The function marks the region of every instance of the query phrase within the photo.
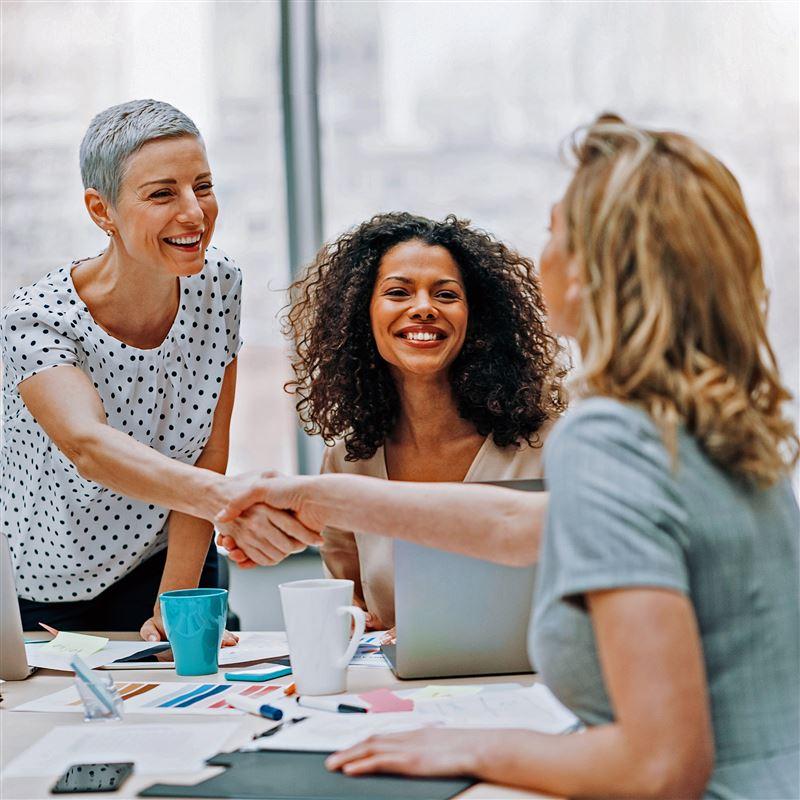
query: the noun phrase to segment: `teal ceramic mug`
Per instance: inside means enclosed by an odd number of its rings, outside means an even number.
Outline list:
[[[227,589],[200,588],[164,592],[159,597],[165,630],[174,655],[177,675],[192,676],[213,674],[218,671],[218,655],[225,627],[227,611]]]

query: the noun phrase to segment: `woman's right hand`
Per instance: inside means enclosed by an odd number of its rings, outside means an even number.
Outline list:
[[[301,551],[310,545],[320,546],[323,540],[319,533],[304,526],[292,513],[258,503],[248,508],[231,522],[215,523],[219,533],[217,543],[229,551],[229,558],[241,567],[246,568],[258,565],[269,566],[277,564],[290,554]]]
[[[242,550],[237,546],[235,541],[232,536],[219,532],[216,541],[217,546],[227,551],[227,558],[235,563],[239,568],[246,569],[258,566],[252,559],[248,558]]]

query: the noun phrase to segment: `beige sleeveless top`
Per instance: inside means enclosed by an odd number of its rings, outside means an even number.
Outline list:
[[[324,540],[321,550],[326,574],[330,577],[354,580],[355,592],[354,602],[378,617],[384,629],[395,625],[394,593],[393,542],[391,537],[372,534],[355,533],[329,528],[322,532]],[[474,482],[539,478],[543,477],[542,446],[532,447],[523,441],[520,446],[498,447],[489,435],[478,451],[463,481]],[[380,447],[372,458],[353,462],[345,461],[346,450],[342,441],[326,449],[321,472],[326,473],[348,473],[387,479],[384,448]],[[543,442],[551,425],[547,425],[538,431],[538,441]]]

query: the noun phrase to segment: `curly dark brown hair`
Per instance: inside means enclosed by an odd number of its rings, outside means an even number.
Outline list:
[[[327,445],[343,437],[349,461],[371,458],[395,426],[399,412],[399,397],[386,362],[378,354],[370,324],[370,301],[382,257],[395,245],[414,240],[447,249],[457,264],[464,280],[469,312],[467,332],[463,348],[450,367],[450,381],[461,418],[471,421],[481,436],[491,434],[500,448],[525,440],[534,447],[541,442],[536,433],[545,422],[562,414],[567,404],[562,383],[567,366],[562,349],[547,327],[542,296],[532,261],[452,215],[439,222],[407,213],[387,213],[378,215],[322,247],[303,277],[290,286],[290,303],[283,319],[285,332],[294,342],[293,368],[296,377],[284,386],[288,392],[297,396],[296,409],[308,434],[321,434]]]

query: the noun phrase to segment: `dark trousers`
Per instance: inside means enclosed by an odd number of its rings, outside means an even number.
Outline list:
[[[23,631],[40,631],[39,622],[43,622],[59,630],[72,631],[138,631],[143,623],[152,616],[166,557],[166,548],[142,563],[124,577],[90,600],[58,602],[39,602],[19,598]],[[202,570],[199,585],[204,588],[218,587],[219,576],[217,551],[212,542]]]

